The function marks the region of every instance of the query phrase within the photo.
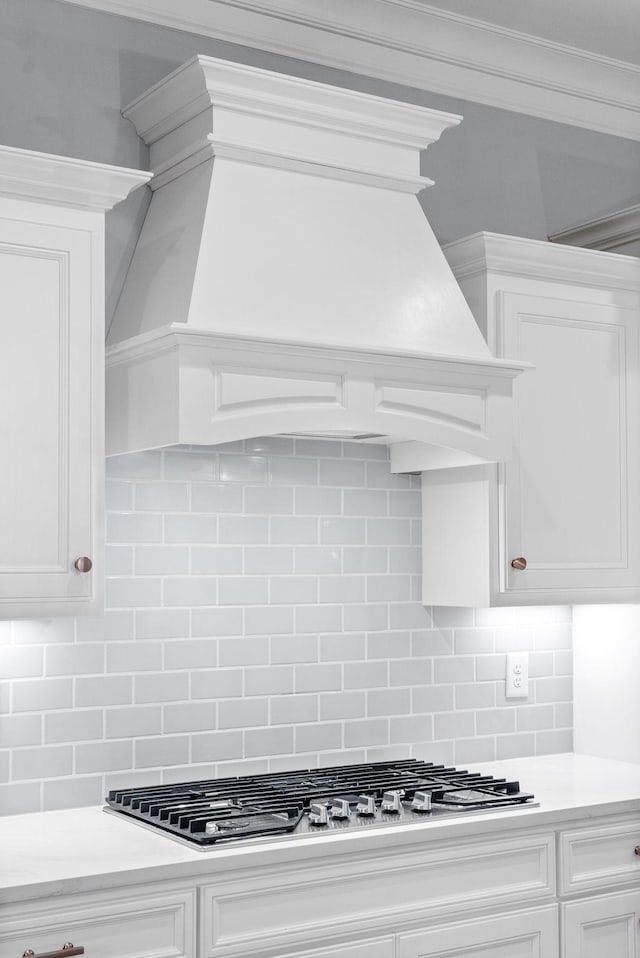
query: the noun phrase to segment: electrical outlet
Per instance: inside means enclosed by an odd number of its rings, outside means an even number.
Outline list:
[[[506,658],[506,684],[505,695],[509,698],[528,698],[528,652],[508,654]]]

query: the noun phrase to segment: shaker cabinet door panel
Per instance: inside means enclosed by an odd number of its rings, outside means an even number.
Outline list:
[[[638,445],[636,435],[638,356],[637,314],[630,309],[561,298],[506,293],[499,295],[499,329],[502,354],[531,361],[536,369],[520,377],[515,392],[515,446],[513,460],[501,468],[504,522],[503,555],[499,558],[505,595],[547,593],[550,599],[557,593],[635,587],[640,581],[638,538],[629,532],[638,527],[637,496],[630,495],[629,476],[638,475]],[[513,569],[512,558],[526,557],[526,570]]]
[[[3,317],[0,357],[0,435],[4,465],[0,482],[0,617],[72,613],[92,598],[93,574],[79,574],[72,565],[77,557],[94,556],[92,443],[100,437],[92,433],[97,370],[91,354],[101,340],[92,327],[92,260],[90,231],[0,218],[0,299]]]
[[[638,925],[640,918],[640,889],[628,892],[615,894],[600,898],[592,898],[563,905],[562,924],[563,931],[562,958],[637,958],[639,945],[638,934]]]

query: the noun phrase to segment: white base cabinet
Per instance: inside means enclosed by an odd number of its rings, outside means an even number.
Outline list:
[[[0,618],[43,617],[100,611],[102,593],[104,426],[104,212],[149,178],[148,174],[0,146],[0,304],[3,318],[0,353],[0,434],[4,467],[0,482]]]
[[[427,840],[422,835],[409,845],[349,852],[348,847],[322,854],[269,861],[253,861],[249,849],[230,866],[216,868],[216,851],[209,852],[207,870],[195,876],[6,905],[0,909],[0,958],[16,958],[29,948],[38,953],[58,950],[66,940],[85,947],[86,958],[445,958],[637,958],[640,909],[640,857],[634,853],[640,842],[638,817],[603,817],[578,821],[574,827],[542,830],[530,826],[507,836],[497,833],[480,838]]]
[[[485,607],[495,605],[633,602],[640,600],[640,260],[627,257],[490,234],[478,234],[445,247],[445,253],[494,354],[531,362],[536,368],[521,375],[514,387],[514,447],[512,460],[501,465],[429,472],[423,475],[424,547],[423,604]]]

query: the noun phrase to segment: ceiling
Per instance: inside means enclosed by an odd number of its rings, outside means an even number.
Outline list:
[[[563,44],[625,62],[640,65],[640,0],[534,0],[448,0],[424,0],[424,5],[485,22],[511,30]]]

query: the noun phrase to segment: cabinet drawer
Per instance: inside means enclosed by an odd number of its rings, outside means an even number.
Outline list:
[[[635,881],[640,882],[640,856],[634,854],[635,847],[640,845],[640,820],[636,819],[609,825],[563,831],[560,836],[560,894],[570,894],[591,890],[599,891],[606,887],[612,887]]]
[[[0,958],[17,958],[29,948],[36,953],[59,950],[66,941],[84,947],[86,958],[194,958],[195,890],[164,890],[155,893],[146,891],[133,895],[112,891],[65,897],[50,901],[46,906],[29,902],[5,907],[0,925]]]
[[[503,840],[440,846],[426,845],[411,854],[376,854],[367,859],[351,857],[337,862],[261,871],[249,878],[213,883],[201,888],[202,933],[201,958],[251,954],[273,947],[294,947],[316,942],[320,945],[332,935],[385,932],[416,918],[455,913],[461,908],[483,907],[552,896],[554,892],[554,844],[553,835],[527,835]]]
[[[398,936],[397,958],[441,958],[446,954],[447,958],[547,958],[558,958],[558,929],[557,906],[550,905],[537,909],[513,912],[505,915],[495,915],[473,920],[435,926],[425,930]],[[577,958],[578,952],[572,957]]]

